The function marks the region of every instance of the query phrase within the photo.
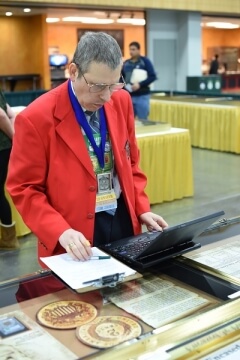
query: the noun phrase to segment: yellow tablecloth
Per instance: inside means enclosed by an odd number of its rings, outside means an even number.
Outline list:
[[[17,236],[23,236],[30,233],[31,232],[30,230],[25,224],[22,219],[22,218],[16,208],[12,201],[12,200],[7,191],[6,190],[6,195],[11,207],[12,213],[12,218],[16,223],[16,230]],[[15,113],[16,115],[22,111],[25,107],[26,106],[13,106],[12,109]]]
[[[146,189],[151,204],[161,203],[164,201],[170,201],[193,195],[193,183],[192,160],[190,137],[188,129],[180,129],[172,128],[167,131],[159,131],[160,127],[156,125],[149,126],[136,128],[137,138],[138,144],[141,154],[140,164],[148,179],[148,183]],[[17,236],[23,236],[31,232],[25,224],[15,207],[8,193],[6,192],[7,197],[11,205],[13,221],[16,221],[16,228]]]
[[[6,190],[6,195],[11,207],[12,213],[12,218],[16,223],[16,230],[17,236],[23,236],[30,233],[31,232],[30,230],[25,224],[22,219],[22,218],[17,210],[14,205],[7,191]]]
[[[158,125],[154,125],[150,126],[146,126],[144,130],[136,128],[137,140],[140,151],[140,163],[141,167],[148,179],[148,183],[146,189],[151,204],[155,204],[191,196],[193,195],[193,181],[192,158],[190,135],[188,129],[182,129],[172,128],[167,131],[159,131]]]
[[[156,121],[165,121],[170,123],[174,127],[189,129],[191,136],[191,144],[197,147],[230,152],[240,153],[240,107],[237,106],[209,104],[198,104],[174,101],[151,99],[150,106],[150,112],[149,119]]]

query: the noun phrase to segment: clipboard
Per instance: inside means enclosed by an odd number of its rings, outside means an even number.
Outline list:
[[[41,259],[58,278],[67,286],[72,290],[78,293],[81,293],[91,291],[105,287],[113,287],[120,283],[133,280],[143,276],[135,270],[106,253],[96,247],[92,247],[93,256],[100,256],[109,255],[103,260],[74,261],[68,253],[47,257],[42,257]]]
[[[135,272],[135,274],[127,276],[126,277],[124,273],[118,273],[110,275],[97,279],[93,280],[93,282],[86,287],[77,289],[75,289],[75,292],[79,293],[83,293],[88,292],[107,287],[114,287],[121,283],[123,283],[141,278],[143,275],[138,272]]]

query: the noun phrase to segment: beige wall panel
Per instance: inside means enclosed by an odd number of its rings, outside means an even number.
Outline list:
[[[240,1],[238,0],[185,0],[131,0],[131,2],[128,0],[74,0],[67,1],[65,0],[52,0],[51,3],[54,4],[61,4],[78,5],[93,6],[124,7],[152,9],[152,8],[161,9],[191,10],[194,11],[194,10],[204,12],[214,12],[230,14],[240,14]],[[49,5],[49,0],[34,0],[33,3],[48,3]],[[18,3],[16,2],[22,3],[22,0],[16,0],[13,2]],[[10,4],[13,1],[9,1]]]
[[[22,74],[40,74],[44,84],[38,84],[42,87],[49,87],[50,81],[49,69],[46,67],[48,59],[46,59],[47,44],[45,16],[40,15],[38,16],[30,16],[26,22],[26,18],[20,17],[13,17],[9,18],[5,17],[0,17],[0,39],[1,47],[0,52],[1,56],[0,69],[0,74],[3,75],[13,74],[17,75]],[[21,90],[22,87],[26,89],[26,85],[19,81],[16,86],[16,90]],[[29,82],[29,88],[31,88],[31,84]]]
[[[37,16],[29,16],[27,22],[25,17],[0,17],[0,42],[1,44],[0,53],[2,61],[0,63],[0,75],[41,74],[41,82],[40,87],[46,89],[50,89],[50,72],[48,58],[48,47],[57,47],[60,53],[66,53],[70,61],[77,44],[77,29],[100,29],[104,31],[104,29],[120,29],[119,26],[93,26],[87,25],[83,26],[66,24],[47,24],[44,15]],[[120,28],[124,31],[124,59],[129,56],[128,46],[131,41],[138,41],[141,45],[143,56],[145,53],[145,28],[142,26],[126,26]],[[15,90],[31,89],[31,82],[17,82]]]
[[[126,26],[122,27],[111,25],[104,26],[98,25],[78,25],[62,24],[48,24],[47,37],[48,35],[48,46],[53,47],[58,46],[59,52],[68,55],[70,61],[72,57],[77,43],[77,29],[85,29],[100,30],[104,31],[104,29],[123,29],[124,33],[124,53],[123,55],[126,59],[129,55],[129,49],[128,49],[130,41],[138,41],[141,45],[141,52],[144,56],[145,52],[145,30],[143,26]]]
[[[202,55],[203,59],[210,60],[208,59],[207,58],[207,49],[210,47],[239,47],[240,49],[240,29],[229,30],[217,29],[202,29]]]
[[[65,24],[46,24],[44,15],[30,17],[25,22],[25,18],[17,17],[8,18],[4,17],[0,17],[0,39],[1,47],[0,52],[2,61],[0,63],[0,75],[15,74],[22,74],[39,73],[42,78],[41,88],[50,89],[50,77],[48,59],[48,48],[56,45],[61,53],[65,53],[71,58],[77,43],[77,28],[90,29],[89,25],[84,26]],[[202,58],[207,60],[207,47],[219,47],[223,46],[230,47],[240,47],[240,29],[232,30],[208,29],[202,28]],[[145,55],[145,28],[140,26],[132,27],[127,26],[121,27],[124,31],[124,58],[129,58],[128,46],[131,41],[136,41],[140,42],[142,49],[142,54]],[[115,25],[107,26],[97,25],[91,29],[119,29],[120,27]],[[21,90],[20,82],[15,90]]]

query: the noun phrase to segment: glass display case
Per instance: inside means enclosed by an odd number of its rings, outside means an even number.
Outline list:
[[[201,266],[185,256],[181,256],[170,260],[141,274],[142,276],[128,282],[120,283],[114,287],[94,288],[87,292],[79,293],[74,291],[49,270],[41,270],[23,277],[6,281],[0,285],[0,359],[42,359],[134,359],[213,359],[220,355],[226,359],[233,355],[239,358],[240,350],[240,283]],[[198,236],[203,248],[195,251],[204,251],[205,246],[217,247],[225,240],[239,242],[240,224],[238,220],[223,222]],[[240,268],[236,273],[236,279],[239,274]]]

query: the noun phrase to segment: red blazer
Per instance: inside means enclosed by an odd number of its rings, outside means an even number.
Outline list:
[[[38,257],[59,254],[65,252],[57,240],[65,230],[72,228],[83,233],[88,240],[92,241],[94,228],[95,207],[97,183],[90,158],[88,153],[80,127],[77,122],[70,102],[66,81],[65,83],[39,97],[18,115],[15,122],[15,133],[9,166],[7,182],[7,188],[18,210],[26,224],[38,238]],[[131,99],[127,91],[122,90],[113,94],[111,100],[104,105],[108,129],[112,144],[115,164],[124,197],[131,216],[134,232],[136,234],[141,232],[141,226],[138,219],[139,215],[150,210],[150,205],[144,190],[146,183],[146,178],[139,168],[139,151],[136,143],[134,118]],[[130,144],[130,158],[128,149]]]

